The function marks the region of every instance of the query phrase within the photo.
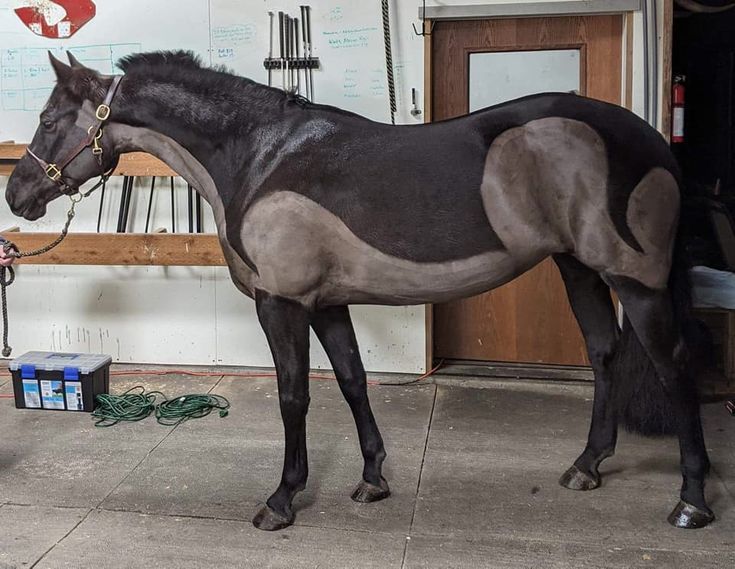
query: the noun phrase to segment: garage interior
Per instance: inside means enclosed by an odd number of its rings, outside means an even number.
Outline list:
[[[9,289],[10,333],[17,350],[102,351],[112,354],[109,393],[122,394],[140,385],[148,392],[219,395],[229,400],[229,413],[163,426],[153,418],[97,429],[88,414],[16,409],[11,372],[0,373],[0,568],[277,567],[364,568],[673,567],[723,568],[735,566],[735,436],[735,295],[735,203],[735,10],[693,12],[693,2],[627,0],[572,2],[430,2],[390,3],[399,94],[397,124],[446,120],[510,98],[519,82],[529,81],[524,93],[565,89],[626,107],[649,119],[668,140],[676,127],[674,85],[685,87],[683,141],[670,143],[686,178],[682,212],[693,266],[706,268],[693,275],[695,313],[706,324],[717,370],[699,377],[705,438],[712,464],[705,491],[717,520],[706,528],[684,532],[665,523],[682,481],[676,438],[643,438],[620,430],[616,454],[601,465],[602,487],[587,493],[561,488],[557,480],[585,447],[595,389],[589,358],[556,266],[549,259],[505,286],[469,299],[405,309],[355,307],[356,329],[368,373],[368,394],[386,445],[385,479],[390,483],[391,497],[375,503],[357,503],[349,499],[363,469],[355,423],[323,352],[313,352],[308,420],[309,482],[295,500],[294,525],[277,532],[259,531],[251,522],[281,474],[284,442],[275,372],[254,312],[233,313],[224,261],[206,211],[203,233],[99,230],[98,208],[92,206],[64,252],[17,266],[18,282]],[[168,201],[168,178],[177,174],[150,156],[134,156],[122,162],[107,196],[121,191],[122,176],[135,177],[144,205],[151,176],[162,180]],[[14,219],[3,203],[1,234],[27,248],[48,241],[64,216],[60,206],[37,226]],[[28,141],[0,139],[0,190],[4,188]],[[317,24],[336,18],[341,5],[313,0]],[[208,311],[237,342],[196,323]],[[109,326],[140,332],[139,340],[108,341]],[[162,242],[171,262],[152,262],[147,252]],[[145,205],[132,208],[134,229],[145,220]],[[541,57],[519,66],[507,57],[519,54]],[[99,205],[99,217],[114,220],[119,212]],[[412,48],[421,57],[404,64],[402,54]],[[647,42],[658,50],[654,62],[642,51]],[[493,88],[475,88],[474,73]],[[724,7],[728,2],[715,0],[695,6]],[[102,264],[94,261],[95,250],[108,257]],[[138,279],[146,288],[124,290]],[[152,227],[169,223],[154,216]]]

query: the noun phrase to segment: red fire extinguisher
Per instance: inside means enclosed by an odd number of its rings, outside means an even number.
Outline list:
[[[672,124],[671,143],[684,143],[684,137],[685,100],[685,76],[679,75],[674,78],[672,89]]]

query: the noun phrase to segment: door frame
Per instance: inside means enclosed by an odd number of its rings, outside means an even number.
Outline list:
[[[419,7],[419,16],[425,30],[431,30],[435,21],[456,20],[489,20],[501,18],[541,18],[601,15],[620,15],[623,19],[622,73],[621,82],[622,90],[620,99],[626,108],[632,109],[634,40],[633,29],[633,16],[636,11],[640,11],[643,0],[614,0],[613,7],[609,1],[599,3],[586,1],[571,0],[566,2],[537,2],[510,5],[497,4],[458,6],[442,6],[426,7],[426,13]],[[424,123],[432,122],[433,107],[432,102],[433,88],[432,35],[428,33],[424,37],[424,116]],[[426,372],[434,369],[434,304],[425,304]],[[661,92],[666,93],[666,41],[668,41],[669,65],[668,81],[671,79],[670,60],[670,35],[664,34],[664,87]],[[495,49],[466,49],[467,54],[479,51],[506,51],[520,47]],[[665,10],[668,4],[669,10],[673,15],[672,0],[664,0]],[[662,114],[664,126],[666,115],[663,111],[667,97],[663,97]],[[581,49],[582,62],[586,56],[586,49]],[[579,48],[584,46],[575,45],[570,47]],[[665,11],[664,26],[667,20]]]

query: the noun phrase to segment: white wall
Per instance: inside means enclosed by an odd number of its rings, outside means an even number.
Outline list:
[[[272,364],[265,340],[258,326],[253,303],[234,289],[224,268],[20,266],[17,283],[9,290],[11,328],[10,337],[16,355],[31,349],[104,352],[111,354],[116,361],[267,366]],[[420,372],[425,370],[425,311],[423,307],[392,308],[359,306],[352,309],[366,367],[373,371]],[[418,1],[392,1],[393,54],[398,92],[397,123],[415,124],[424,118],[411,116],[411,87],[418,89],[420,107],[423,111],[423,38],[414,35],[411,23],[418,25]],[[13,217],[0,199],[0,228],[18,224],[25,231],[54,231],[60,228],[67,204],[59,200],[51,205],[48,216],[32,224]],[[368,102],[344,98],[342,106],[363,105],[364,111],[375,120],[390,120],[385,89]],[[95,231],[99,197],[82,204],[73,231]],[[142,180],[141,188],[136,188],[133,210],[133,230],[143,230],[148,180]],[[169,192],[156,192],[153,227],[170,225],[168,208]],[[120,183],[108,189],[103,226],[115,228]],[[264,14],[270,9],[293,9],[300,2],[243,1]],[[638,47],[634,64],[636,110],[642,106],[640,51]],[[319,11],[340,6],[333,0],[312,0],[315,31],[319,29]],[[314,367],[329,367],[325,355],[312,339],[312,360]],[[256,58],[255,70],[264,55],[262,34],[257,45],[239,56]],[[179,185],[177,224],[184,228],[186,199]],[[339,104],[341,95],[333,90],[320,96],[317,81],[317,99]],[[337,64],[338,53],[319,54],[328,66]],[[460,0],[452,2],[426,2],[430,5],[483,3],[479,0]],[[374,1],[373,23],[379,22],[379,3]],[[636,18],[636,41],[640,42],[640,17]],[[205,222],[205,231],[213,231],[209,214]],[[384,66],[380,52],[374,62]],[[0,192],[6,181],[0,177]],[[3,0],[0,9],[10,3]]]

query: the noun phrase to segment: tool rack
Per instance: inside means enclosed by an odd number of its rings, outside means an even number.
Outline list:
[[[39,256],[19,259],[18,264],[99,265],[211,266],[225,266],[225,261],[217,234],[146,233],[114,233],[70,232],[67,237],[58,247],[47,253]],[[179,175],[160,160],[146,153],[131,153],[122,155],[113,176],[155,176],[167,177]],[[5,238],[14,242],[22,250],[35,249],[55,239],[59,233],[35,232],[22,232],[11,229],[0,233]],[[26,145],[0,143],[0,176],[10,176],[17,162],[25,154]]]

